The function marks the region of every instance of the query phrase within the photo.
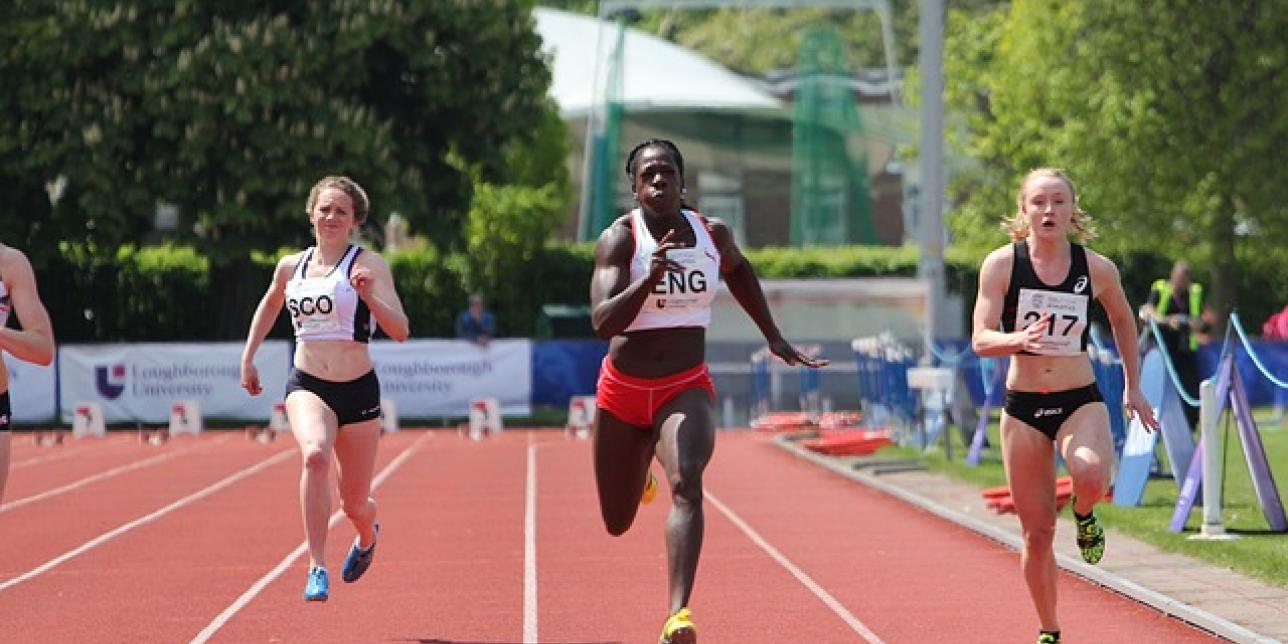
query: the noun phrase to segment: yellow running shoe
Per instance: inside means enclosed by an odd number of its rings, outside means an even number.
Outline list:
[[[693,623],[689,609],[686,607],[671,615],[665,624],[662,634],[659,639],[659,644],[697,644],[696,627]]]
[[[658,486],[658,482],[650,469],[646,483],[643,490],[640,502],[642,505],[646,505],[652,502],[655,498]]]

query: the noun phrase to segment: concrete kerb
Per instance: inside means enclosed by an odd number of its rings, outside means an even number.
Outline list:
[[[1275,644],[1278,640],[1265,636],[1213,614],[1066,555],[1057,553],[1057,564],[1065,570],[1175,618],[1227,640],[1243,643]],[[969,516],[943,506],[931,499],[852,468],[829,457],[812,452],[800,446],[787,435],[779,435],[773,439],[777,445],[796,456],[843,476],[895,497],[930,513],[963,526],[1018,551],[1022,545],[1019,535],[989,525]]]

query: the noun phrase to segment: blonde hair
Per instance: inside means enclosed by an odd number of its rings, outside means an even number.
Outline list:
[[[1021,181],[1017,197],[1017,211],[1013,215],[1003,218],[1001,225],[1009,234],[1013,241],[1019,241],[1027,238],[1030,232],[1028,221],[1024,215],[1025,191],[1030,180],[1039,177],[1051,177],[1063,181],[1069,189],[1072,199],[1072,226],[1079,241],[1085,242],[1096,237],[1096,231],[1092,218],[1079,207],[1076,188],[1071,180],[1062,169],[1051,167],[1044,167],[1030,170]]]
[[[333,188],[342,191],[350,197],[353,204],[355,222],[359,224],[365,223],[369,210],[369,201],[367,195],[361,186],[346,176],[327,176],[316,183],[312,188],[309,194],[306,205],[306,213],[311,214],[321,193],[325,190]]]

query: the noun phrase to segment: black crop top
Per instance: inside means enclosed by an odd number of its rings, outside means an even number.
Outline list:
[[[1078,244],[1071,244],[1071,266],[1068,274],[1062,282],[1056,285],[1049,285],[1042,282],[1035,273],[1026,240],[1013,243],[1014,257],[1009,285],[1005,296],[1001,324],[1003,332],[1011,332],[1025,328],[1038,320],[1044,312],[1052,312],[1052,323],[1048,331],[1049,349],[1042,351],[1041,355],[1075,355],[1085,352],[1089,337],[1088,315],[1090,302],[1094,299],[1085,248]],[[1021,355],[1033,355],[1033,352],[1021,351]]]

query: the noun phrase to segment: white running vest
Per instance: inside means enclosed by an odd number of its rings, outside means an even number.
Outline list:
[[[697,214],[689,210],[681,210],[695,234],[696,244],[693,248],[676,249],[668,252],[668,257],[684,266],[683,273],[667,273],[651,292],[635,318],[624,332],[663,328],[696,327],[706,328],[710,325],[711,309],[720,281],[720,255],[706,226]],[[637,208],[631,212],[635,251],[630,264],[630,281],[634,282],[648,275],[652,255],[658,244],[646,226],[642,212]]]
[[[297,341],[332,340],[345,340],[368,342],[375,328],[372,313],[349,282],[350,273],[361,248],[351,244],[338,264],[326,276],[306,278],[307,269],[316,249],[312,246],[303,254],[286,286],[286,303]]]

